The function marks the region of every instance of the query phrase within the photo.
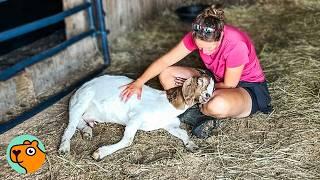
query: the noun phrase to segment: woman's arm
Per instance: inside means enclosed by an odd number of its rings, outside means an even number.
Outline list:
[[[182,59],[190,53],[191,51],[186,48],[182,41],[178,44],[167,53],[158,59],[153,62],[138,79],[143,84],[154,77],[160,74],[163,70],[172,65],[176,63]]]
[[[224,81],[219,83],[216,83],[215,87],[216,89],[227,88],[235,88],[238,84],[240,80],[241,76],[244,66],[245,65],[240,65],[239,67],[231,68],[226,68],[224,79]]]
[[[120,96],[122,100],[127,101],[133,94],[137,94],[138,99],[141,99],[141,93],[143,84],[145,83],[149,80],[158,75],[165,69],[170,66],[176,63],[182,59],[186,56],[192,52],[186,48],[182,40],[180,43],[179,43],[167,53],[153,62],[144,72],[139,78],[131,83],[130,83],[121,87],[125,89],[121,92]]]

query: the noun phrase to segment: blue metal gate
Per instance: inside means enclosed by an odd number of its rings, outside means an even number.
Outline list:
[[[110,64],[110,57],[108,49],[107,34],[107,30],[106,30],[102,0],[89,0],[82,4],[70,9],[51,16],[14,28],[0,33],[0,42],[2,42],[16,37],[42,28],[63,21],[67,17],[79,12],[86,10],[88,13],[89,30],[73,37],[59,44],[54,47],[44,51],[29,58],[24,59],[12,66],[0,71],[0,82],[7,80],[30,65],[34,64],[56,54],[65,49],[69,46],[89,36],[95,36],[100,39],[101,44],[101,48],[103,56],[104,62],[103,66],[91,74],[84,78],[78,82],[73,84],[69,87],[58,93],[48,98],[44,101],[32,109],[23,113],[15,118],[8,121],[6,123],[0,124],[0,135],[18,124],[30,118],[53,104],[71,92],[85,82],[91,79],[99,74],[106,67]]]

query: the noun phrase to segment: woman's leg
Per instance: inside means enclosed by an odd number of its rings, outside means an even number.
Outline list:
[[[178,117],[183,122],[193,125],[192,133],[199,138],[208,138],[213,134],[213,130],[220,124],[213,118],[211,119],[210,117],[224,118],[225,117],[245,117],[250,115],[252,103],[251,101],[251,97],[245,89],[241,88],[237,88],[233,89],[219,89],[215,91],[212,99],[207,103],[202,106],[202,113],[200,111],[197,105],[194,106],[187,110],[187,111]],[[187,79],[194,76],[200,76],[200,72],[194,68],[175,66],[170,66],[159,75],[160,82],[165,90],[172,88],[177,86],[174,80],[178,77],[182,78]],[[202,115],[203,112],[207,116]]]
[[[210,101],[202,106],[201,110],[204,114],[218,118],[234,117],[238,118],[242,117],[246,117],[250,115],[252,107],[252,102],[251,97],[247,91],[244,88],[240,87],[239,88],[227,89],[219,89],[214,92],[213,97]]]
[[[202,106],[202,111],[205,115],[212,116],[217,118],[234,117],[245,117],[250,115],[252,106],[252,102],[251,97],[248,92],[244,89],[240,87],[241,88],[227,89],[219,89],[215,90],[213,98],[207,103]],[[159,76],[160,82],[165,90],[178,86],[175,83],[175,79],[178,77],[182,78],[187,79],[194,76],[200,76],[199,72],[196,68],[176,66],[171,66],[167,68],[162,72],[161,72]]]
[[[194,68],[189,67],[175,66],[170,66],[160,73],[159,78],[161,84],[165,91],[166,90],[178,86],[175,82],[175,79],[178,78],[188,79],[188,78],[196,76],[200,76],[200,74],[198,70]]]

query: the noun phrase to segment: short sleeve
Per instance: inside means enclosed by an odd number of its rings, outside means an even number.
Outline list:
[[[192,32],[190,32],[188,33],[184,36],[182,40],[183,42],[183,43],[188,50],[193,51],[196,49],[197,49],[196,43],[195,45],[192,35]]]
[[[230,68],[233,68],[238,67],[242,65],[244,65],[249,62],[249,52],[248,48],[244,42],[240,42],[236,44],[235,45],[230,51],[227,57],[226,58],[226,66]]]

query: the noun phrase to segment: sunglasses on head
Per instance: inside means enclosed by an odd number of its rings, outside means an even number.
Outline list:
[[[198,24],[192,24],[192,28],[194,32],[198,33],[202,33],[201,32],[206,34],[207,35],[211,35],[215,30],[214,28],[202,26]]]

